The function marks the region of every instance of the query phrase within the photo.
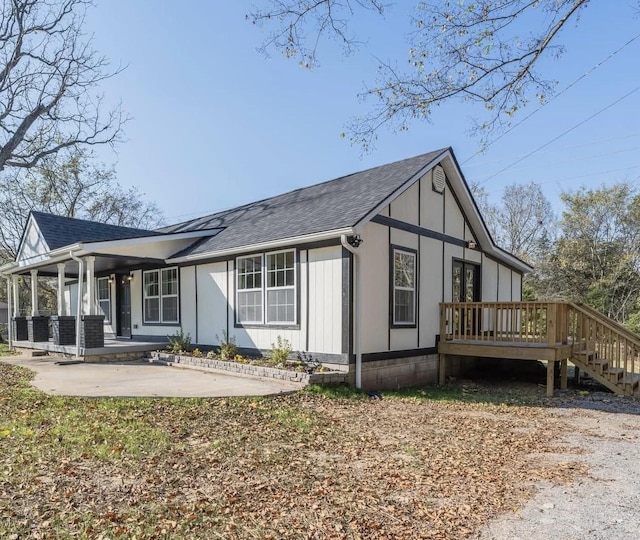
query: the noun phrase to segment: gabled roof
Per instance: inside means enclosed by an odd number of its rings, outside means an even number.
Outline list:
[[[62,247],[80,242],[92,242],[108,240],[116,240],[156,235],[161,234],[156,231],[106,224],[82,219],[59,216],[32,210],[31,214],[51,251]]]
[[[284,239],[355,226],[383,201],[405,184],[408,180],[447,149],[435,151],[363,171],[218,213],[160,229],[164,232],[188,231],[215,227],[225,228],[218,235],[204,239],[176,254],[172,258],[193,256]]]

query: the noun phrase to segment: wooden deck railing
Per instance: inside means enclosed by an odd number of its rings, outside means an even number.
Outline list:
[[[551,345],[558,343],[567,343],[566,310],[566,303],[560,302],[470,302],[466,303],[441,303],[440,331],[441,339],[450,340],[498,341],[543,343]]]
[[[613,381],[627,392],[636,385],[640,368],[640,338],[622,326],[588,307],[564,301],[546,302],[493,302],[441,303],[440,335],[442,340],[488,342],[535,343],[552,347],[571,345],[573,359]]]

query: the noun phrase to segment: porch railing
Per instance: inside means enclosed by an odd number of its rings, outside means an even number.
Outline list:
[[[563,345],[571,345],[572,360],[602,377],[627,393],[637,386],[640,378],[640,338],[626,328],[589,307],[564,301],[546,302],[493,302],[441,303],[440,335],[442,340],[493,342],[529,343],[552,347]]]

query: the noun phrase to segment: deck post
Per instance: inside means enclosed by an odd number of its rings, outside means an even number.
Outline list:
[[[555,365],[555,361],[549,360],[547,363],[547,376],[546,393],[547,397],[553,397],[554,393]]]
[[[567,390],[567,359],[564,359],[560,361],[560,386],[561,390]]]
[[[442,354],[439,354],[439,371],[438,378],[439,384],[440,386],[444,386],[446,382],[446,355]]]
[[[59,263],[57,266],[58,275],[57,292],[57,298],[58,316],[63,316],[67,315],[64,293],[65,281],[65,263]]]
[[[577,387],[579,385],[580,379],[580,369],[576,366],[574,366],[574,383]]]
[[[39,316],[38,297],[38,270],[30,270],[31,278],[31,316],[34,317]]]

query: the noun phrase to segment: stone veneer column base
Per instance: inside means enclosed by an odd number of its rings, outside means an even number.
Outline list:
[[[76,318],[73,316],[51,316],[53,343],[57,345],[76,345]]]
[[[47,342],[49,339],[49,317],[43,316],[27,316],[28,337],[28,341],[33,342]]]
[[[86,349],[97,348],[104,348],[104,315],[82,315],[81,320],[81,346]]]

